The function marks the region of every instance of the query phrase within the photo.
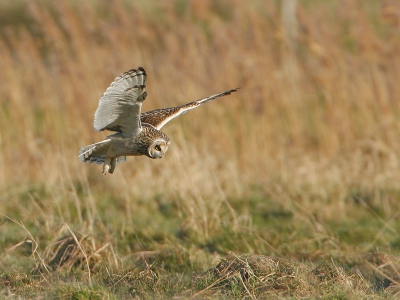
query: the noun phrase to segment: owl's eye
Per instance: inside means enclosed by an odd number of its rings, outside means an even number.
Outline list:
[[[154,148],[156,149],[154,150],[161,151],[161,147],[158,145],[157,144]]]

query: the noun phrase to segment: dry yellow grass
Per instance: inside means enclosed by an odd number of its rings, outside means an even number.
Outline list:
[[[99,172],[96,168],[83,165],[73,158],[80,146],[97,140],[103,136],[92,129],[93,114],[99,97],[116,75],[129,68],[141,65],[149,72],[149,95],[143,110],[182,103],[231,87],[242,86],[240,93],[218,101],[168,125],[164,130],[172,137],[173,145],[165,160],[158,162],[132,158],[113,178],[106,178],[111,189],[120,189],[121,177],[128,183],[135,183],[135,190],[144,185],[151,191],[174,187],[181,192],[184,184],[191,190],[194,184],[213,195],[221,184],[225,193],[237,195],[245,192],[249,184],[267,187],[270,178],[283,177],[292,183],[303,182],[322,190],[336,184],[345,187],[362,181],[372,188],[377,184],[395,184],[398,144],[398,96],[399,66],[397,28],[386,21],[373,3],[365,9],[360,1],[360,12],[355,13],[357,5],[345,2],[330,9],[321,4],[306,8],[300,7],[298,12],[299,30],[297,49],[295,53],[286,47],[282,35],[279,8],[272,4],[213,3],[196,1],[189,3],[134,5],[117,1],[110,6],[87,4],[78,7],[62,1],[49,10],[46,5],[30,4],[26,13],[34,19],[29,31],[24,27],[3,27],[4,38],[1,43],[1,96],[3,107],[1,114],[1,183],[6,186],[15,183],[45,182],[49,187],[58,186],[69,176],[72,181],[88,177],[86,172]],[[190,180],[182,180],[170,174],[188,172]],[[216,175],[209,181],[210,173]]]
[[[199,1],[111,1],[77,3],[66,1],[0,2],[0,155],[1,212],[24,223],[43,240],[42,252],[64,222],[85,234],[95,235],[106,243],[118,243],[119,255],[148,249],[140,244],[147,236],[161,239],[147,247],[174,245],[174,239],[162,230],[171,222],[179,229],[178,235],[193,239],[194,250],[185,249],[204,266],[214,259],[196,248],[204,245],[220,254],[230,251],[312,258],[361,253],[378,250],[397,253],[399,221],[400,85],[400,8],[395,1],[299,1],[296,13],[297,25],[285,16],[280,1],[203,0]],[[173,141],[164,159],[129,158],[112,176],[101,177],[99,167],[80,163],[76,156],[80,147],[105,137],[106,133],[95,133],[92,124],[99,97],[118,74],[138,66],[144,67],[148,74],[148,97],[143,106],[144,110],[177,105],[240,85],[239,92],[210,103],[175,120],[162,129]],[[293,224],[291,236],[273,228],[268,213],[282,212]],[[15,236],[8,241],[7,228],[0,228],[5,238],[1,247],[5,251],[25,235],[24,229],[13,229]],[[239,238],[232,246],[221,246],[215,236],[225,229]],[[166,220],[153,217],[155,211],[166,216]],[[353,237],[363,239],[359,244],[352,244]],[[260,218],[253,216],[253,211],[260,212]],[[134,239],[125,245],[120,240]]]

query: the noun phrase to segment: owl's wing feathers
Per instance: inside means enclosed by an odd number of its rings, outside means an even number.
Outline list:
[[[217,94],[204,98],[185,104],[181,106],[174,107],[161,109],[157,109],[143,113],[141,115],[141,123],[147,123],[153,125],[156,129],[160,130],[164,125],[173,119],[185,113],[190,110],[195,108],[211,100],[236,92],[239,88],[228,90],[221,93]]]
[[[105,153],[106,153],[109,146],[111,142],[111,139],[106,139],[106,140],[93,144],[82,147],[79,152],[79,156],[78,157],[81,162],[85,162],[88,161],[92,163],[104,156],[104,158],[106,157]]]
[[[106,155],[102,155],[102,156],[90,158],[89,163],[91,164],[95,163],[98,164],[102,164],[104,163],[106,159]],[[121,156],[116,159],[117,164],[118,163],[122,163],[126,161],[126,156]]]
[[[122,163],[126,161],[126,156],[121,156],[117,158],[117,163]]]
[[[105,163],[107,150],[110,145],[112,141],[111,139],[107,139],[105,140],[97,143],[82,147],[79,152],[79,156],[78,157],[81,162],[87,162],[87,160],[90,164],[94,163],[101,164]],[[117,163],[122,163],[126,161],[126,156],[121,156],[117,157]]]
[[[108,130],[121,132],[123,136],[127,137],[139,134],[141,130],[140,116],[142,103],[145,99],[147,95],[145,90],[146,84],[146,73],[144,69],[140,67],[124,73],[117,77],[100,99],[98,107],[95,113],[94,122],[94,127],[97,131]]]

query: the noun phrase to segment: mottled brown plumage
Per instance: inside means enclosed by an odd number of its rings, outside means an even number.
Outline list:
[[[216,98],[231,94],[231,93],[236,91],[240,88],[236,88],[217,94],[208,97],[193,101],[183,105],[174,107],[158,109],[153,110],[141,114],[140,118],[142,123],[147,123],[153,125],[155,128],[160,129],[167,123],[178,116],[182,115],[188,111],[197,107],[207,102]]]
[[[168,149],[171,140],[160,130],[167,122],[188,111],[197,107],[210,100],[230,94],[239,89],[233,89],[182,105],[175,107],[154,110],[141,114],[141,110],[142,102],[147,98],[147,93],[145,90],[147,77],[144,69],[140,67],[124,73],[117,77],[99,100],[99,105],[96,111],[94,121],[94,128],[99,131],[108,130],[117,132],[107,137],[104,141],[83,147],[79,152],[79,159],[84,162],[104,164],[102,174],[113,173],[117,162],[124,162],[127,156],[134,156],[145,155],[151,158],[162,158]]]

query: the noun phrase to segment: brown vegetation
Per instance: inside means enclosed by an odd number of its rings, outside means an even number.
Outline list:
[[[97,289],[53,284],[50,296],[74,297],[81,293],[100,297],[112,295],[115,287],[123,285],[126,293],[137,297],[210,296],[253,298],[260,295],[303,296],[343,295],[353,297],[379,294],[384,297],[399,292],[398,264],[395,258],[400,252],[399,220],[400,86],[400,8],[395,1],[298,1],[294,23],[278,1],[107,1],[82,3],[66,1],[0,1],[0,168],[1,212],[8,217],[0,228],[3,270],[11,270],[0,278],[3,294],[36,295],[46,291],[46,285],[59,277],[81,269],[81,282],[108,282]],[[143,106],[144,111],[183,103],[239,86],[239,92],[210,103],[175,120],[162,129],[173,141],[164,159],[129,158],[112,176],[102,177],[98,166],[81,164],[77,157],[79,147],[99,140],[107,134],[94,131],[92,122],[98,99],[118,74],[138,66],[144,67],[148,74],[148,96]],[[205,282],[192,279],[214,265]],[[278,274],[268,286],[263,285],[269,273]],[[25,276],[35,266],[40,279]],[[217,260],[231,252],[237,253],[219,265]],[[224,293],[228,281],[239,288]],[[57,242],[65,233],[69,238]],[[20,258],[32,254],[32,260]],[[386,258],[379,261],[369,255]],[[171,286],[173,277],[178,285]]]

